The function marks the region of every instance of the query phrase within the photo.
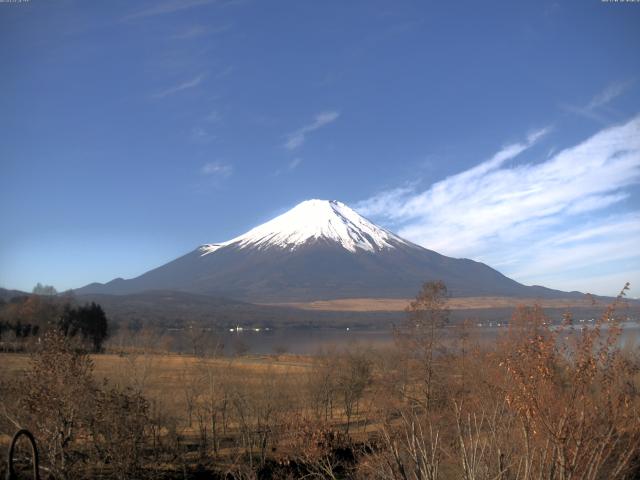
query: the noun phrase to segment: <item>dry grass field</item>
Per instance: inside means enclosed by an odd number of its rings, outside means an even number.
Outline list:
[[[210,358],[164,353],[138,353],[126,355],[110,354],[89,355],[94,366],[93,375],[98,384],[106,380],[109,384],[123,388],[131,388],[143,393],[148,400],[162,405],[166,413],[172,415],[181,423],[186,423],[189,390],[193,390],[195,395],[204,388],[203,382],[206,375],[213,373],[220,379],[230,382],[259,387],[261,381],[266,377],[285,379],[289,383],[294,384],[301,383],[311,368],[312,357],[288,355],[254,356]],[[30,366],[30,355],[21,353],[5,353],[0,355],[0,381],[19,381]]]
[[[108,354],[89,355],[95,366],[94,373],[97,379],[107,378],[117,382],[135,382],[138,374],[145,370],[147,386],[151,391],[163,391],[175,389],[183,385],[185,372],[197,372],[204,368],[214,368],[225,369],[243,379],[261,375],[266,371],[289,375],[299,374],[309,369],[311,357],[291,355],[272,355],[216,358],[205,358],[186,355],[163,353],[143,353],[130,355]],[[30,353],[5,353],[0,356],[1,360],[0,379],[17,378],[29,368]]]
[[[246,461],[246,451],[264,461],[266,441],[279,437],[277,455],[281,458],[294,454],[293,440],[287,438],[298,434],[306,418],[315,418],[324,415],[308,396],[327,394],[315,383],[319,371],[317,358],[293,355],[250,355],[230,357],[204,357],[152,352],[133,351],[128,353],[87,355],[92,365],[91,373],[96,385],[141,394],[149,404],[147,428],[153,429],[159,424],[156,441],[163,444],[191,466],[202,460],[203,452],[214,453],[217,463],[228,468]],[[33,367],[33,355],[24,353],[2,353],[0,357],[0,385],[20,384]],[[326,418],[333,427],[343,428],[347,421],[354,425],[366,418],[369,409],[345,413],[339,398],[326,400],[331,404]],[[379,426],[373,421],[362,421],[357,429],[351,428],[351,439],[364,439]],[[0,449],[6,449],[17,426],[0,422]],[[337,362],[332,360],[321,369],[326,378],[338,379]],[[5,399],[0,400],[0,414],[17,410]],[[171,463],[164,466],[171,471],[176,465]],[[277,449],[273,447],[269,450],[273,455]]]
[[[593,307],[594,301],[586,296],[584,298],[546,299],[537,299],[513,297],[468,297],[452,298],[447,301],[447,306],[452,310],[490,309],[503,308],[514,308],[520,305],[529,305],[536,304],[544,308],[551,308],[566,309],[580,307]],[[297,302],[268,304],[274,306],[286,306],[305,310],[359,312],[392,311],[404,311],[412,300],[410,299],[380,298],[352,298],[348,299],[327,300],[307,302]]]

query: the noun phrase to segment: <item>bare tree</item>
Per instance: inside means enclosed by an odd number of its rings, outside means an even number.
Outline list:
[[[129,389],[121,390],[114,388],[104,388],[98,392],[93,421],[89,424],[94,446],[98,456],[104,464],[109,465],[116,478],[123,480],[129,478],[139,477],[142,469],[143,451],[147,438],[146,429],[149,422],[149,402],[138,393]]]
[[[308,401],[312,405],[317,419],[324,419],[325,422],[333,417],[333,408],[334,398],[338,389],[337,380],[338,360],[337,353],[333,348],[326,352],[319,352],[313,359],[312,368],[308,374],[306,383],[308,395]]]
[[[442,281],[426,282],[419,293],[406,309],[407,318],[403,325],[397,329],[397,337],[400,347],[405,349],[411,360],[417,363],[421,387],[420,398],[416,399],[429,411],[433,400],[435,370],[434,366],[437,351],[441,346],[442,329],[449,322],[449,311],[447,307],[447,289]]]
[[[44,335],[40,350],[33,355],[29,369],[25,374],[25,378],[18,383],[19,397],[19,406],[23,415],[20,422],[35,432],[52,472],[58,478],[68,478],[81,458],[78,439],[90,423],[88,406],[94,404],[97,389],[92,377],[93,363],[87,355],[72,349],[67,338],[55,329]]]
[[[366,387],[370,384],[372,377],[372,362],[367,352],[362,351],[348,352],[341,360],[337,373],[338,384],[343,402],[344,412],[347,420],[346,433],[349,432],[351,421],[354,415],[357,415],[359,402],[363,395]]]
[[[361,469],[364,474],[364,478],[372,478],[378,480],[438,480],[440,476],[440,466],[443,454],[439,432],[430,422],[426,422],[424,416],[420,416],[413,408],[399,412],[400,416],[396,425],[386,424],[380,431],[380,445],[378,451],[362,462]]]

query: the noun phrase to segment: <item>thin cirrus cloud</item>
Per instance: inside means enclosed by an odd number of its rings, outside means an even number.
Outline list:
[[[608,104],[625,93],[632,85],[633,81],[619,81],[610,84],[601,92],[595,95],[586,107],[587,109],[591,110],[602,107]]]
[[[327,111],[319,113],[315,116],[313,122],[300,128],[286,136],[287,139],[284,145],[287,150],[293,151],[301,147],[309,134],[323,127],[332,123],[338,119],[341,114],[337,111]]]
[[[233,172],[233,168],[231,165],[220,162],[208,162],[201,168],[201,172],[203,175],[216,177],[221,178],[229,177]]]
[[[151,17],[174,13],[180,11],[215,3],[218,0],[169,0],[171,1],[160,2],[156,2],[152,7],[138,11],[124,17],[125,21]]]
[[[222,116],[219,111],[215,110],[211,110],[205,117],[204,120],[208,122],[214,123],[218,123],[222,120]]]
[[[611,122],[609,117],[610,109],[608,105],[619,97],[626,93],[634,83],[631,79],[626,81],[619,81],[611,83],[605,87],[602,91],[597,94],[585,105],[580,106],[563,104],[561,108],[566,111],[600,123],[606,125]]]
[[[404,186],[382,192],[357,204],[356,208],[363,214],[394,225],[399,234],[417,243],[447,255],[471,257],[485,262],[528,284],[544,279],[546,285],[567,288],[573,278],[578,279],[578,273],[599,264],[604,275],[607,271],[606,264],[627,259],[640,280],[640,262],[634,246],[640,244],[640,212],[610,213],[613,207],[629,197],[630,187],[640,183],[640,115],[624,123],[603,129],[581,143],[558,152],[538,163],[520,163],[512,165],[507,162],[535,145],[544,135],[545,131],[536,132],[524,142],[506,146],[491,158],[470,169],[442,180],[421,191],[414,186]]]
[[[205,129],[201,127],[195,127],[191,133],[191,138],[194,142],[199,143],[208,143],[216,139],[216,135]]]
[[[274,177],[275,176],[279,176],[283,174],[292,172],[299,167],[303,160],[299,157],[296,157],[287,163],[285,168],[280,168],[273,172]]]
[[[200,25],[194,25],[181,32],[174,35],[171,38],[179,40],[186,40],[198,38],[210,35],[220,34],[228,31],[232,28],[231,24],[225,24],[215,27],[208,27]]]
[[[152,95],[155,98],[163,98],[176,93],[194,88],[200,85],[205,77],[204,73],[197,76],[191,79],[178,84],[164,90],[159,91]]]
[[[289,170],[293,170],[299,166],[302,163],[302,159],[298,157],[295,158],[289,162],[288,166]]]

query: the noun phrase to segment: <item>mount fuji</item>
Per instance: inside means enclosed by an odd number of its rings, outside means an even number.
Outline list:
[[[351,298],[409,298],[415,296],[423,282],[431,280],[443,280],[453,296],[494,296],[559,298],[576,295],[536,286],[524,286],[482,263],[467,259],[450,258],[412,243],[371,222],[339,201],[307,200],[281,215],[227,242],[205,244],[181,257],[132,279],[116,279],[104,284],[93,283],[75,291],[79,294],[103,294],[122,295],[153,291],[176,291],[230,298],[256,303],[294,302]]]

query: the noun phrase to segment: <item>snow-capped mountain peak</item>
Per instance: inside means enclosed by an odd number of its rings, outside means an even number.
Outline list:
[[[200,249],[203,255],[210,254],[223,247],[233,245],[239,248],[262,248],[275,247],[294,250],[310,241],[321,239],[336,242],[348,251],[354,252],[361,250],[370,252],[394,248],[399,244],[406,244],[407,242],[394,234],[372,223],[341,202],[314,199],[302,202],[287,212],[227,242],[203,245]]]
[[[390,232],[373,224],[345,205],[336,201],[309,200],[301,203],[287,212],[227,242],[205,245],[133,279],[119,279],[103,284],[92,284],[76,291],[82,294],[124,295],[146,292],[186,292],[199,295],[210,295],[257,303],[276,303],[351,298],[411,298],[425,281],[442,280],[455,296],[510,296],[526,298],[565,298],[567,293],[536,287],[526,287],[483,264],[469,260],[449,258],[404,240]],[[281,315],[275,311],[268,315]]]

